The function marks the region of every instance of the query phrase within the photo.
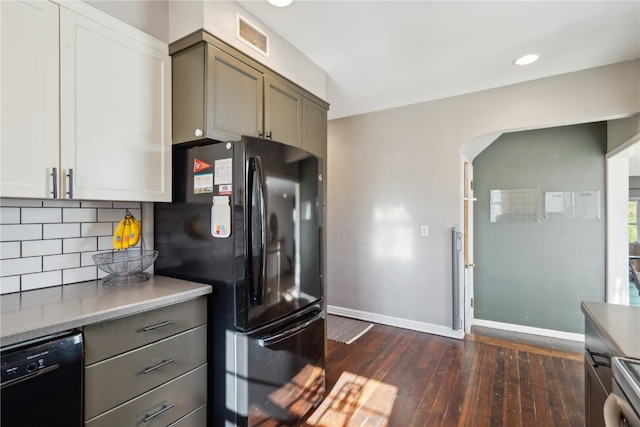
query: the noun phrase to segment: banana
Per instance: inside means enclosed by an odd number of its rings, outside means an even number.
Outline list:
[[[123,249],[124,231],[125,223],[125,219],[122,219],[118,224],[115,229],[113,236],[113,245],[114,249],[119,250]]]
[[[129,216],[125,216],[124,220],[123,239],[122,248],[125,249],[129,248],[130,246],[131,226],[131,222]]]
[[[130,227],[131,231],[129,239],[129,243],[130,247],[136,246],[140,239],[141,230],[140,223],[133,215],[131,215],[130,222],[131,222]]]
[[[135,246],[140,240],[142,230],[140,222],[128,211],[124,217],[118,224],[115,229],[113,236],[113,247],[117,250],[126,249]]]

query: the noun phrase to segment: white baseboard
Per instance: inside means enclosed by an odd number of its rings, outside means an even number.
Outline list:
[[[463,339],[465,335],[463,330],[458,331],[442,326],[400,318],[357,310],[327,305],[327,312],[331,314],[343,316],[390,326],[422,332],[437,335],[458,339]]]
[[[537,335],[568,340],[582,342],[584,342],[584,334],[574,333],[527,326],[512,324],[480,319],[474,319],[474,325],[479,326],[515,332]]]

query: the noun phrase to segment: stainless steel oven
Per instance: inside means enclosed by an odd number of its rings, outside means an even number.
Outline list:
[[[81,332],[70,331],[0,348],[1,370],[0,397],[1,407],[1,416],[0,423],[2,427],[33,426],[58,426],[63,427],[82,426],[83,392],[83,342]]]
[[[603,410],[606,427],[640,427],[640,360],[617,357],[613,357],[611,361],[613,377],[612,382],[612,391],[606,399]]]

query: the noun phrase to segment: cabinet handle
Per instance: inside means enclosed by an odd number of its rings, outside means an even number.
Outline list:
[[[143,331],[149,331],[166,326],[174,323],[174,320],[167,320],[169,321],[164,321],[160,323],[154,325],[148,326],[143,328]]]
[[[196,137],[202,137],[203,135],[203,131],[200,129],[196,129],[194,133]]]
[[[72,167],[70,168],[67,175],[68,179],[68,187],[69,191],[67,191],[67,193],[69,197],[69,199],[73,199],[73,176],[74,176]]]
[[[58,173],[57,172],[57,167],[53,167],[52,169],[52,173],[51,173],[53,184],[52,189],[53,191],[51,192],[54,199],[58,199],[58,182],[57,177]]]
[[[144,417],[143,422],[147,422],[160,415],[170,409],[174,407],[176,405],[174,403],[167,405],[163,405],[162,408],[152,414],[149,414]]]
[[[585,354],[585,356],[592,367],[596,368],[599,366],[610,367],[612,366],[608,363],[604,362],[599,362],[594,359],[593,356],[604,357],[602,358],[607,358],[607,356],[603,354],[599,353],[591,352],[590,350],[586,349]]]
[[[169,358],[171,359],[164,360],[158,364],[154,366],[146,368],[143,370],[143,374],[145,374],[149,373],[174,362],[174,358]]]
[[[262,138],[264,137],[264,133],[263,131],[259,131],[258,133],[258,137]]]
[[[269,131],[266,136],[267,139],[272,139],[272,133],[273,132]]]

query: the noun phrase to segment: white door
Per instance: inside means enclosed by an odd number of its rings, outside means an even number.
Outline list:
[[[473,299],[474,295],[473,278],[474,267],[473,256],[473,203],[474,199],[473,190],[473,167],[471,163],[465,159],[464,164],[464,229],[463,234],[464,238],[463,247],[464,269],[464,331],[470,334],[474,318],[474,306]]]

